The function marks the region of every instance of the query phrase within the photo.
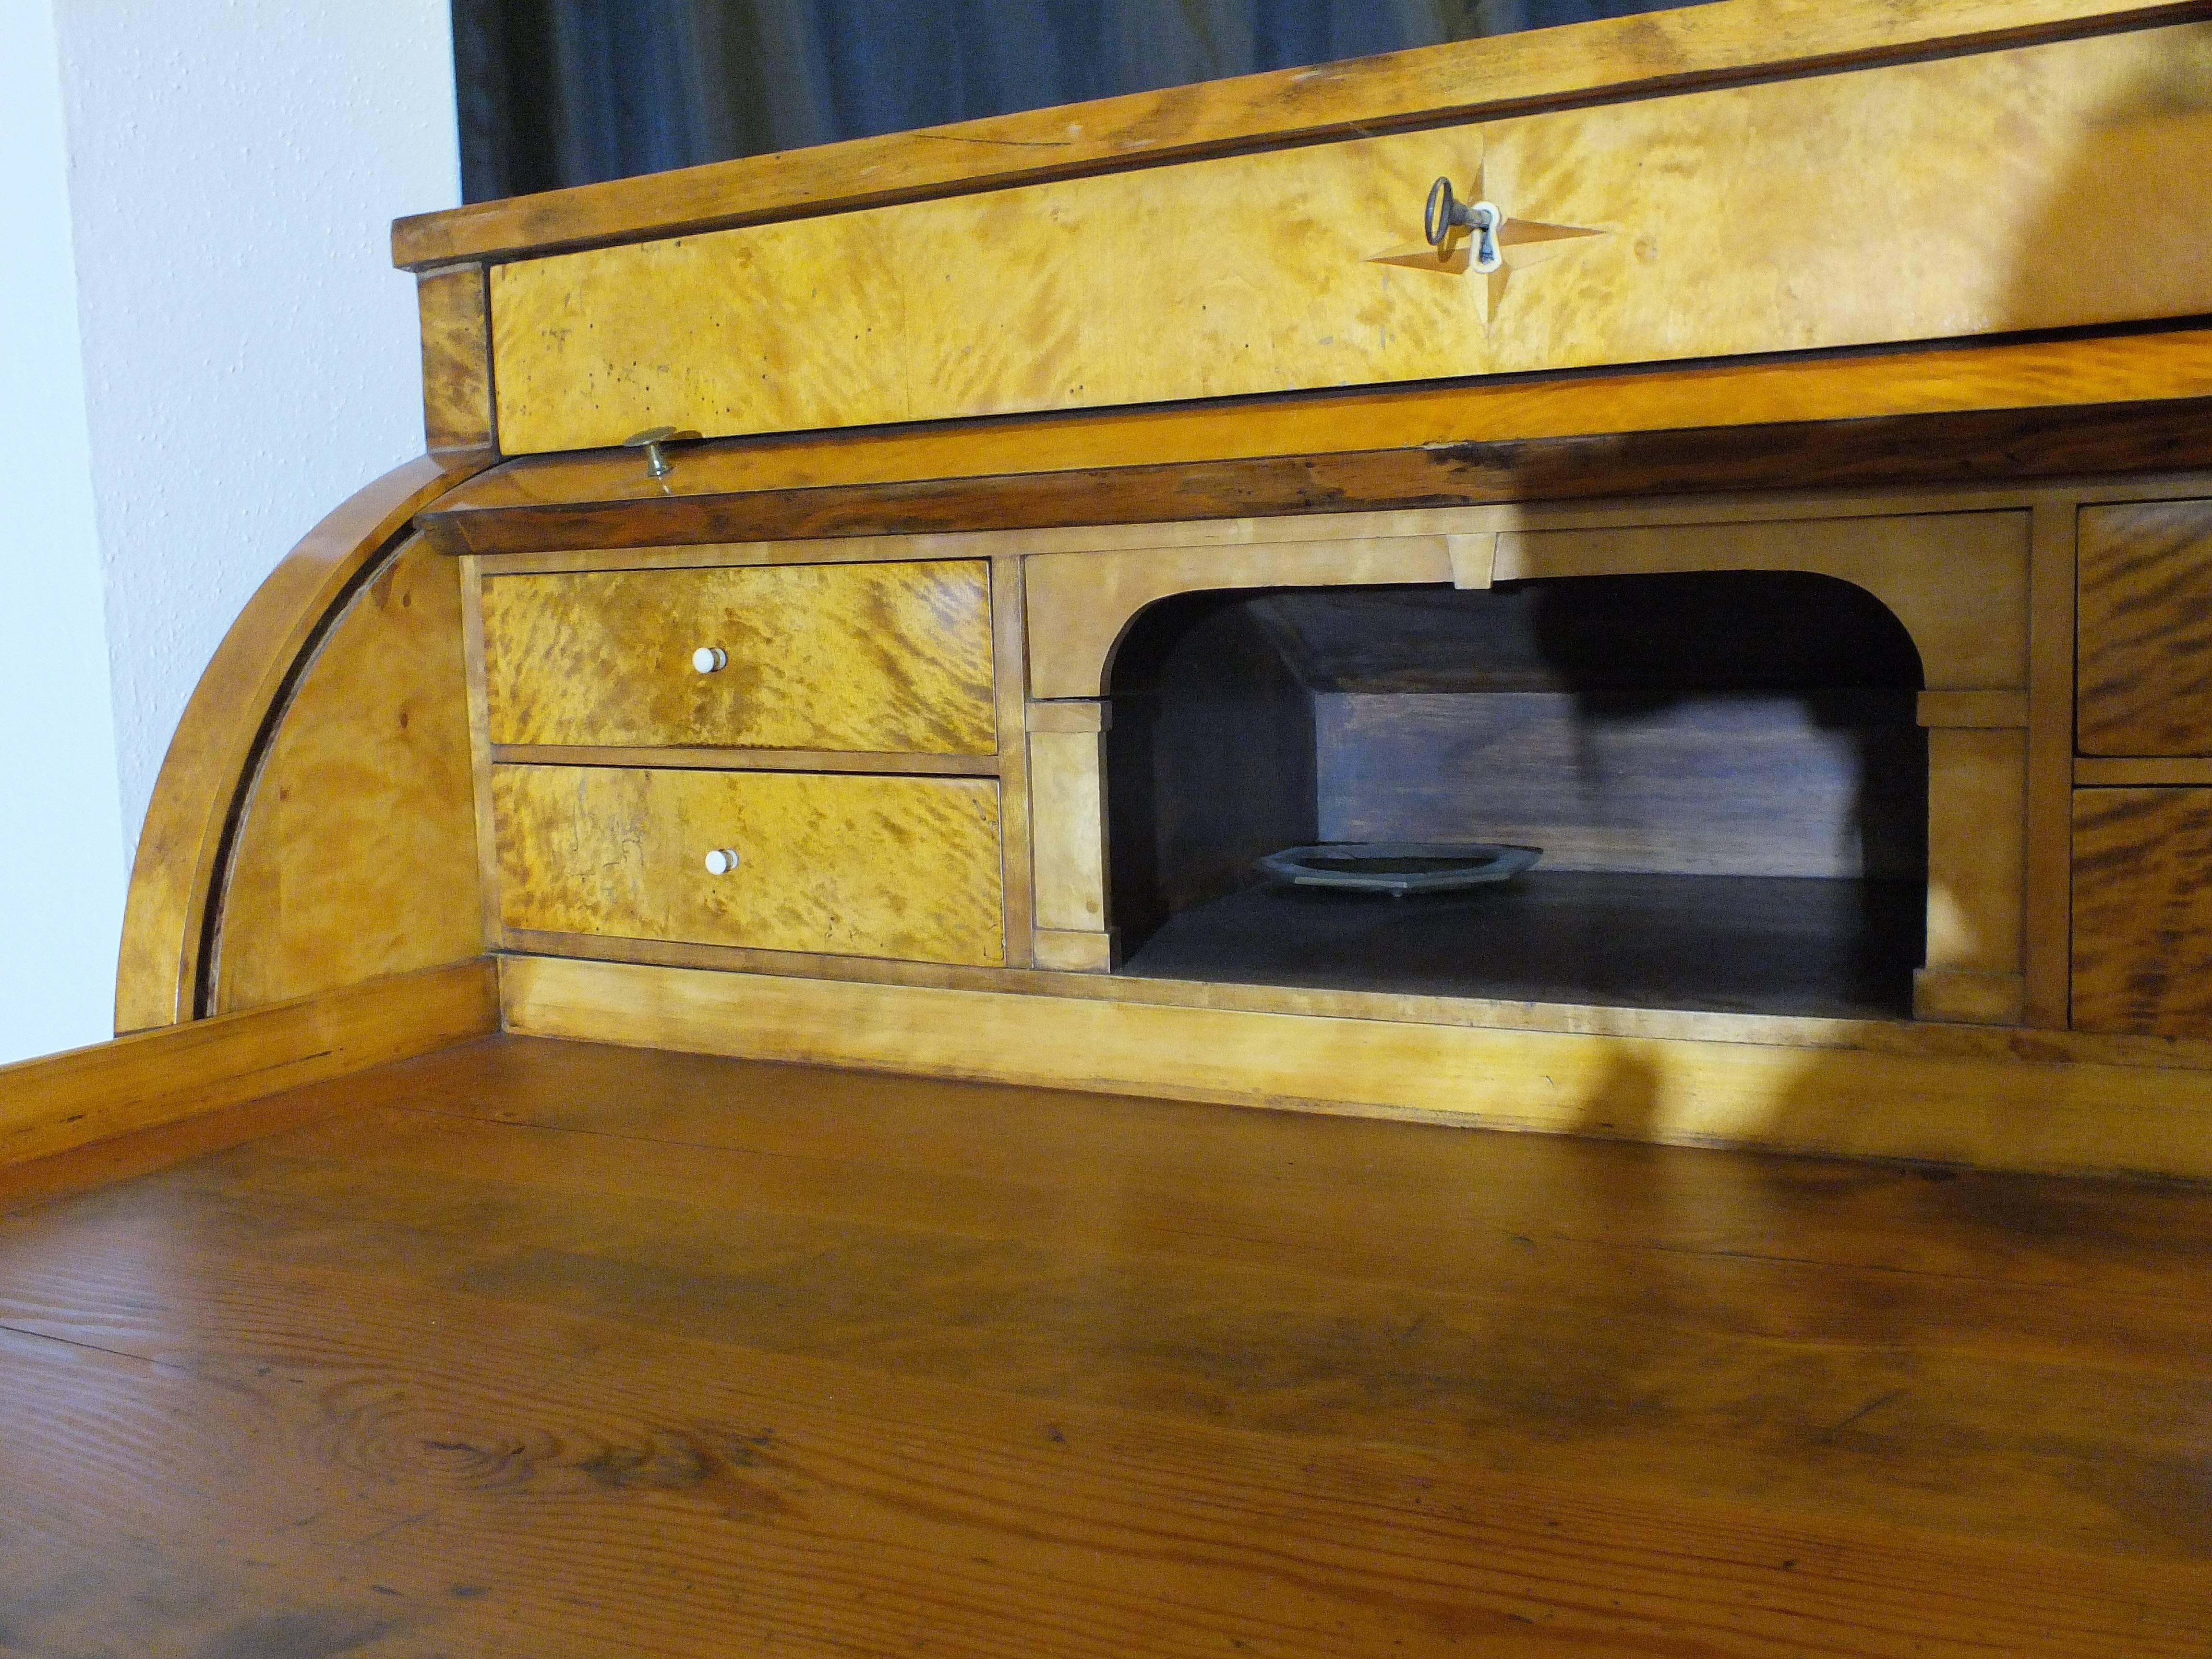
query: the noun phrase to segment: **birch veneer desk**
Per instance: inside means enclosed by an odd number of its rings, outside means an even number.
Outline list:
[[[481,1027],[927,1074],[2027,1168],[2212,1174],[2212,573],[2211,29],[2191,8],[2066,1],[1829,9],[1730,3],[775,156],[402,220],[394,251],[420,284],[428,453],[342,505],[270,579],[223,645],[179,730],[141,843],[118,982],[118,1030],[185,1032],[234,1017],[365,1023],[381,1054]],[[1535,873],[1481,899],[1376,908],[1255,890],[1253,857],[1309,841],[1472,839],[1542,844]],[[26,1152],[167,1111],[134,1101],[18,1138]]]
[[[2193,1654],[2212,1620],[2204,1456],[2206,1193],[1994,1172],[2212,1173],[2212,29],[2199,4],[1723,3],[753,161],[402,221],[395,251],[420,284],[428,453],[337,508],[268,580],[212,662],[169,752],[133,876],[113,1043],[1,1072],[0,1652],[233,1656],[776,1653]],[[1535,871],[1473,898],[1346,899],[1255,887],[1251,860],[1290,844],[1473,838],[1541,844]],[[1704,1141],[1949,1164],[1779,1159],[1635,1143]],[[1497,1137],[1317,1113],[1585,1133]]]

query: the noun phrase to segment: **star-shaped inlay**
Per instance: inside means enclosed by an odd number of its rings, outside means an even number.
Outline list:
[[[1570,250],[1578,240],[1611,234],[1605,229],[1516,218],[1507,215],[1496,234],[1503,264],[1484,276],[1479,296],[1486,328],[1497,319],[1513,272],[1543,262]],[[1460,276],[1470,271],[1475,234],[1465,227],[1455,227],[1439,248],[1424,241],[1401,244],[1369,256],[1369,261]],[[1486,198],[1484,170],[1478,168],[1474,185],[1474,199]]]

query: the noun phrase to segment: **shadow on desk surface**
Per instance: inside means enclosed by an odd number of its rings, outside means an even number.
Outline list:
[[[291,1097],[246,1126],[281,1131],[0,1222],[0,1651],[80,1656],[784,1653],[2198,1654],[2212,1617],[2212,1486],[2205,1477],[2212,1194],[1661,1148],[830,1072],[495,1038]]]

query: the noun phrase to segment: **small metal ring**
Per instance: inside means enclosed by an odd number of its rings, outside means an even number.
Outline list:
[[[1448,176],[1439,176],[1433,183],[1424,210],[1424,228],[1425,239],[1431,246],[1442,248],[1455,222],[1456,200]]]

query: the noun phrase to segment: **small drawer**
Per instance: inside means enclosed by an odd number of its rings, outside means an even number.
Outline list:
[[[504,764],[492,771],[502,924],[514,929],[991,966],[1005,961],[998,783],[993,780]]]
[[[491,742],[501,745],[697,747],[981,756],[996,749],[988,563],[965,560],[493,575],[483,586],[484,661]]]
[[[2212,1036],[2212,789],[2178,787],[2099,787],[2075,791],[2073,823],[2072,1024],[2086,1031]]]
[[[2080,750],[2089,756],[2174,757],[2212,755],[2212,502],[2203,500],[2106,506],[2084,509],[2080,515],[2077,732]]]

